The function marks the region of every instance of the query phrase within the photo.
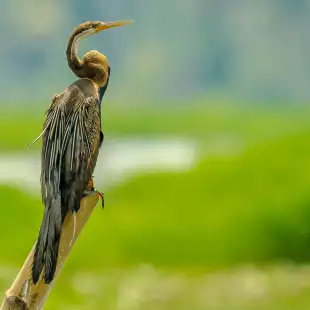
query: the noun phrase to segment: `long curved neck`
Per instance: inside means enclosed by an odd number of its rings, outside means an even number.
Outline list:
[[[91,51],[85,54],[82,60],[78,58],[78,45],[80,40],[84,37],[88,36],[87,32],[82,33],[74,32],[71,36],[69,40],[68,46],[66,51],[68,64],[71,69],[75,74],[77,76],[81,78],[90,78],[100,87],[105,85],[107,81],[107,77],[108,73],[105,69],[103,65],[104,61],[103,58],[105,58],[103,55],[96,51]]]
[[[81,34],[74,32],[69,39],[69,40],[66,52],[68,64],[71,69],[77,76],[81,78],[86,77],[84,70],[84,65],[83,61],[79,59],[78,54],[78,46],[80,39],[84,36],[81,32]]]

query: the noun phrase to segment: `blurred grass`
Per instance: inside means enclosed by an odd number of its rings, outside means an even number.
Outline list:
[[[297,108],[293,105],[275,106],[240,104],[228,102],[213,102],[207,105],[203,102],[194,102],[190,105],[172,106],[167,107],[162,103],[156,108],[148,106],[126,106],[113,108],[113,104],[108,102],[103,106],[103,130],[107,136],[118,136],[125,137],[134,135],[155,136],[178,136],[192,138],[203,139],[215,134],[225,134],[236,135],[250,143],[287,135],[297,132],[310,131],[310,128],[307,115],[310,113],[310,109],[305,105],[301,105]],[[21,115],[11,112],[4,112],[0,117],[0,151],[20,150],[24,148],[39,135],[43,127],[44,113],[41,107],[38,111],[32,110],[23,110]],[[39,148],[41,143],[37,143],[33,148]]]
[[[72,301],[84,303],[86,297],[79,294],[67,283],[74,275],[82,272],[95,274],[117,268],[128,270],[142,263],[147,263],[159,269],[190,276],[248,263],[257,265],[276,264],[283,261],[292,261],[298,263],[308,263],[310,256],[310,145],[310,124],[307,120],[308,110],[304,106],[299,109],[285,108],[262,108],[213,105],[208,108],[196,107],[162,111],[105,111],[105,134],[117,136],[138,135],[157,136],[170,135],[190,137],[200,142],[201,160],[194,170],[183,173],[157,173],[139,176],[106,194],[106,210],[98,208],[84,231],[65,267],[50,301],[50,306]],[[2,207],[0,222],[1,247],[8,250],[0,255],[0,265],[17,266],[21,264],[36,238],[41,219],[43,208],[39,198],[29,196],[9,187],[0,187]],[[23,119],[15,116],[7,116],[0,124],[1,151],[19,150],[36,136],[41,126],[39,117]],[[246,307],[239,304],[232,308],[219,305],[209,309],[280,309],[304,308],[310,300],[302,291],[289,300],[280,294],[272,296],[275,300],[268,305],[254,303]],[[208,148],[208,137],[221,135],[238,136],[243,146],[237,153],[216,154],[205,152]],[[187,309],[192,301],[183,300],[181,307],[176,300],[169,309]],[[88,309],[95,309],[95,305],[88,305]],[[8,282],[0,282],[2,288]],[[119,309],[115,305],[109,309]],[[144,305],[144,309],[154,309]]]

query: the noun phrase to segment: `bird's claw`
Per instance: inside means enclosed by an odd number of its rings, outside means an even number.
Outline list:
[[[102,207],[103,209],[104,207],[104,194],[102,192],[98,191],[97,192],[100,197],[101,197]]]
[[[102,208],[104,208],[104,194],[101,192],[96,190],[88,191],[86,191],[88,190],[84,191],[83,195],[85,196],[95,193],[99,195],[101,199],[102,204]]]

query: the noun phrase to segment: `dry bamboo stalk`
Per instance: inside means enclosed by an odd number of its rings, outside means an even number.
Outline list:
[[[76,231],[73,237],[74,218],[71,212],[69,212],[65,219],[62,230],[57,266],[54,280],[50,285],[44,284],[41,279],[36,285],[33,284],[31,278],[31,268],[33,260],[34,246],[31,250],[23,266],[11,287],[6,291],[4,300],[0,308],[0,310],[35,310],[42,309],[44,304],[61,269],[73,246],[77,238],[96,205],[100,195],[96,192],[92,192],[81,200],[81,205],[80,209],[76,215]],[[88,191],[93,189],[93,184],[91,180],[88,187]]]

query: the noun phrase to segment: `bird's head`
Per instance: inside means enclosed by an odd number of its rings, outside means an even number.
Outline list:
[[[127,21],[106,22],[94,21],[88,21],[81,24],[75,28],[71,36],[72,37],[76,39],[78,38],[80,39],[88,36],[102,31],[111,28],[123,26],[131,23],[134,21],[129,20]]]
[[[111,28],[123,26],[134,22],[129,20],[129,21],[104,22],[96,21],[91,21],[85,22],[76,27],[71,35],[67,49],[67,55],[68,63],[73,72],[79,77],[87,77],[92,79],[101,87],[105,85],[108,79],[109,65],[106,57],[102,54],[95,50],[87,52],[84,56],[82,60],[78,59],[77,50],[78,42],[82,39],[93,34],[98,33],[104,30]]]

